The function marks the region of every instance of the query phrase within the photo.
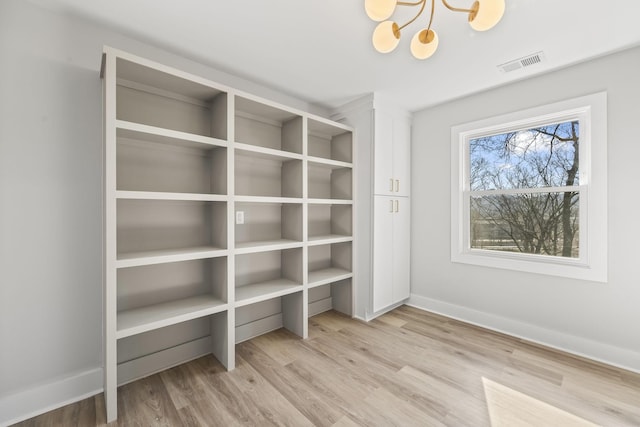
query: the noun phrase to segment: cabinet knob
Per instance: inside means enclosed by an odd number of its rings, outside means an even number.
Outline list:
[[[395,191],[398,192],[399,192],[399,181],[397,178],[395,181]]]
[[[388,191],[392,192],[394,191],[394,187],[393,178],[390,178],[390,190]]]
[[[395,211],[396,213],[399,212],[399,201],[397,200],[395,200]]]

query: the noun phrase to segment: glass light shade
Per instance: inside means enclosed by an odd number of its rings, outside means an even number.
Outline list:
[[[433,55],[437,49],[439,41],[439,39],[435,31],[424,29],[415,34],[411,41],[410,48],[411,52],[416,59],[426,59]]]
[[[370,19],[378,22],[383,21],[388,18],[392,15],[396,7],[396,0],[365,0],[365,10]]]
[[[477,31],[485,31],[490,29],[496,25],[501,19],[505,10],[505,0],[477,0],[478,8],[476,15],[471,20],[471,16],[469,23],[472,28]]]
[[[372,38],[373,45],[376,50],[381,53],[387,53],[393,51],[397,46],[399,42],[400,34],[398,30],[398,25],[392,21],[384,21],[376,26]]]

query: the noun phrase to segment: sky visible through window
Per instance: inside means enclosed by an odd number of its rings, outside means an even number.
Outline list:
[[[557,187],[572,185],[579,185],[579,173],[577,161],[579,126],[578,121],[572,121],[535,128],[476,138],[469,141],[470,165],[470,186],[472,191],[483,190],[524,188]],[[575,175],[570,176],[571,168],[575,166]]]

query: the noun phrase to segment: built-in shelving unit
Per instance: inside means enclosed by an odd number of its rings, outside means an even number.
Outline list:
[[[105,135],[105,393],[108,422],[116,419],[117,386],[211,352],[228,369],[235,368],[235,344],[281,326],[306,339],[308,316],[331,308],[352,315],[353,169],[353,141],[351,128],[108,47],[103,56]]]

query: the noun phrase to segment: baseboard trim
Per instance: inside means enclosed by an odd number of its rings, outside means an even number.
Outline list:
[[[406,305],[444,316],[491,330],[502,333],[588,359],[637,373],[640,373],[640,353],[557,331],[544,328],[512,319],[418,295],[412,294]]]
[[[0,427],[5,427],[28,419],[95,395],[103,391],[103,368],[96,368],[46,384],[35,387],[16,393],[0,397]]]

